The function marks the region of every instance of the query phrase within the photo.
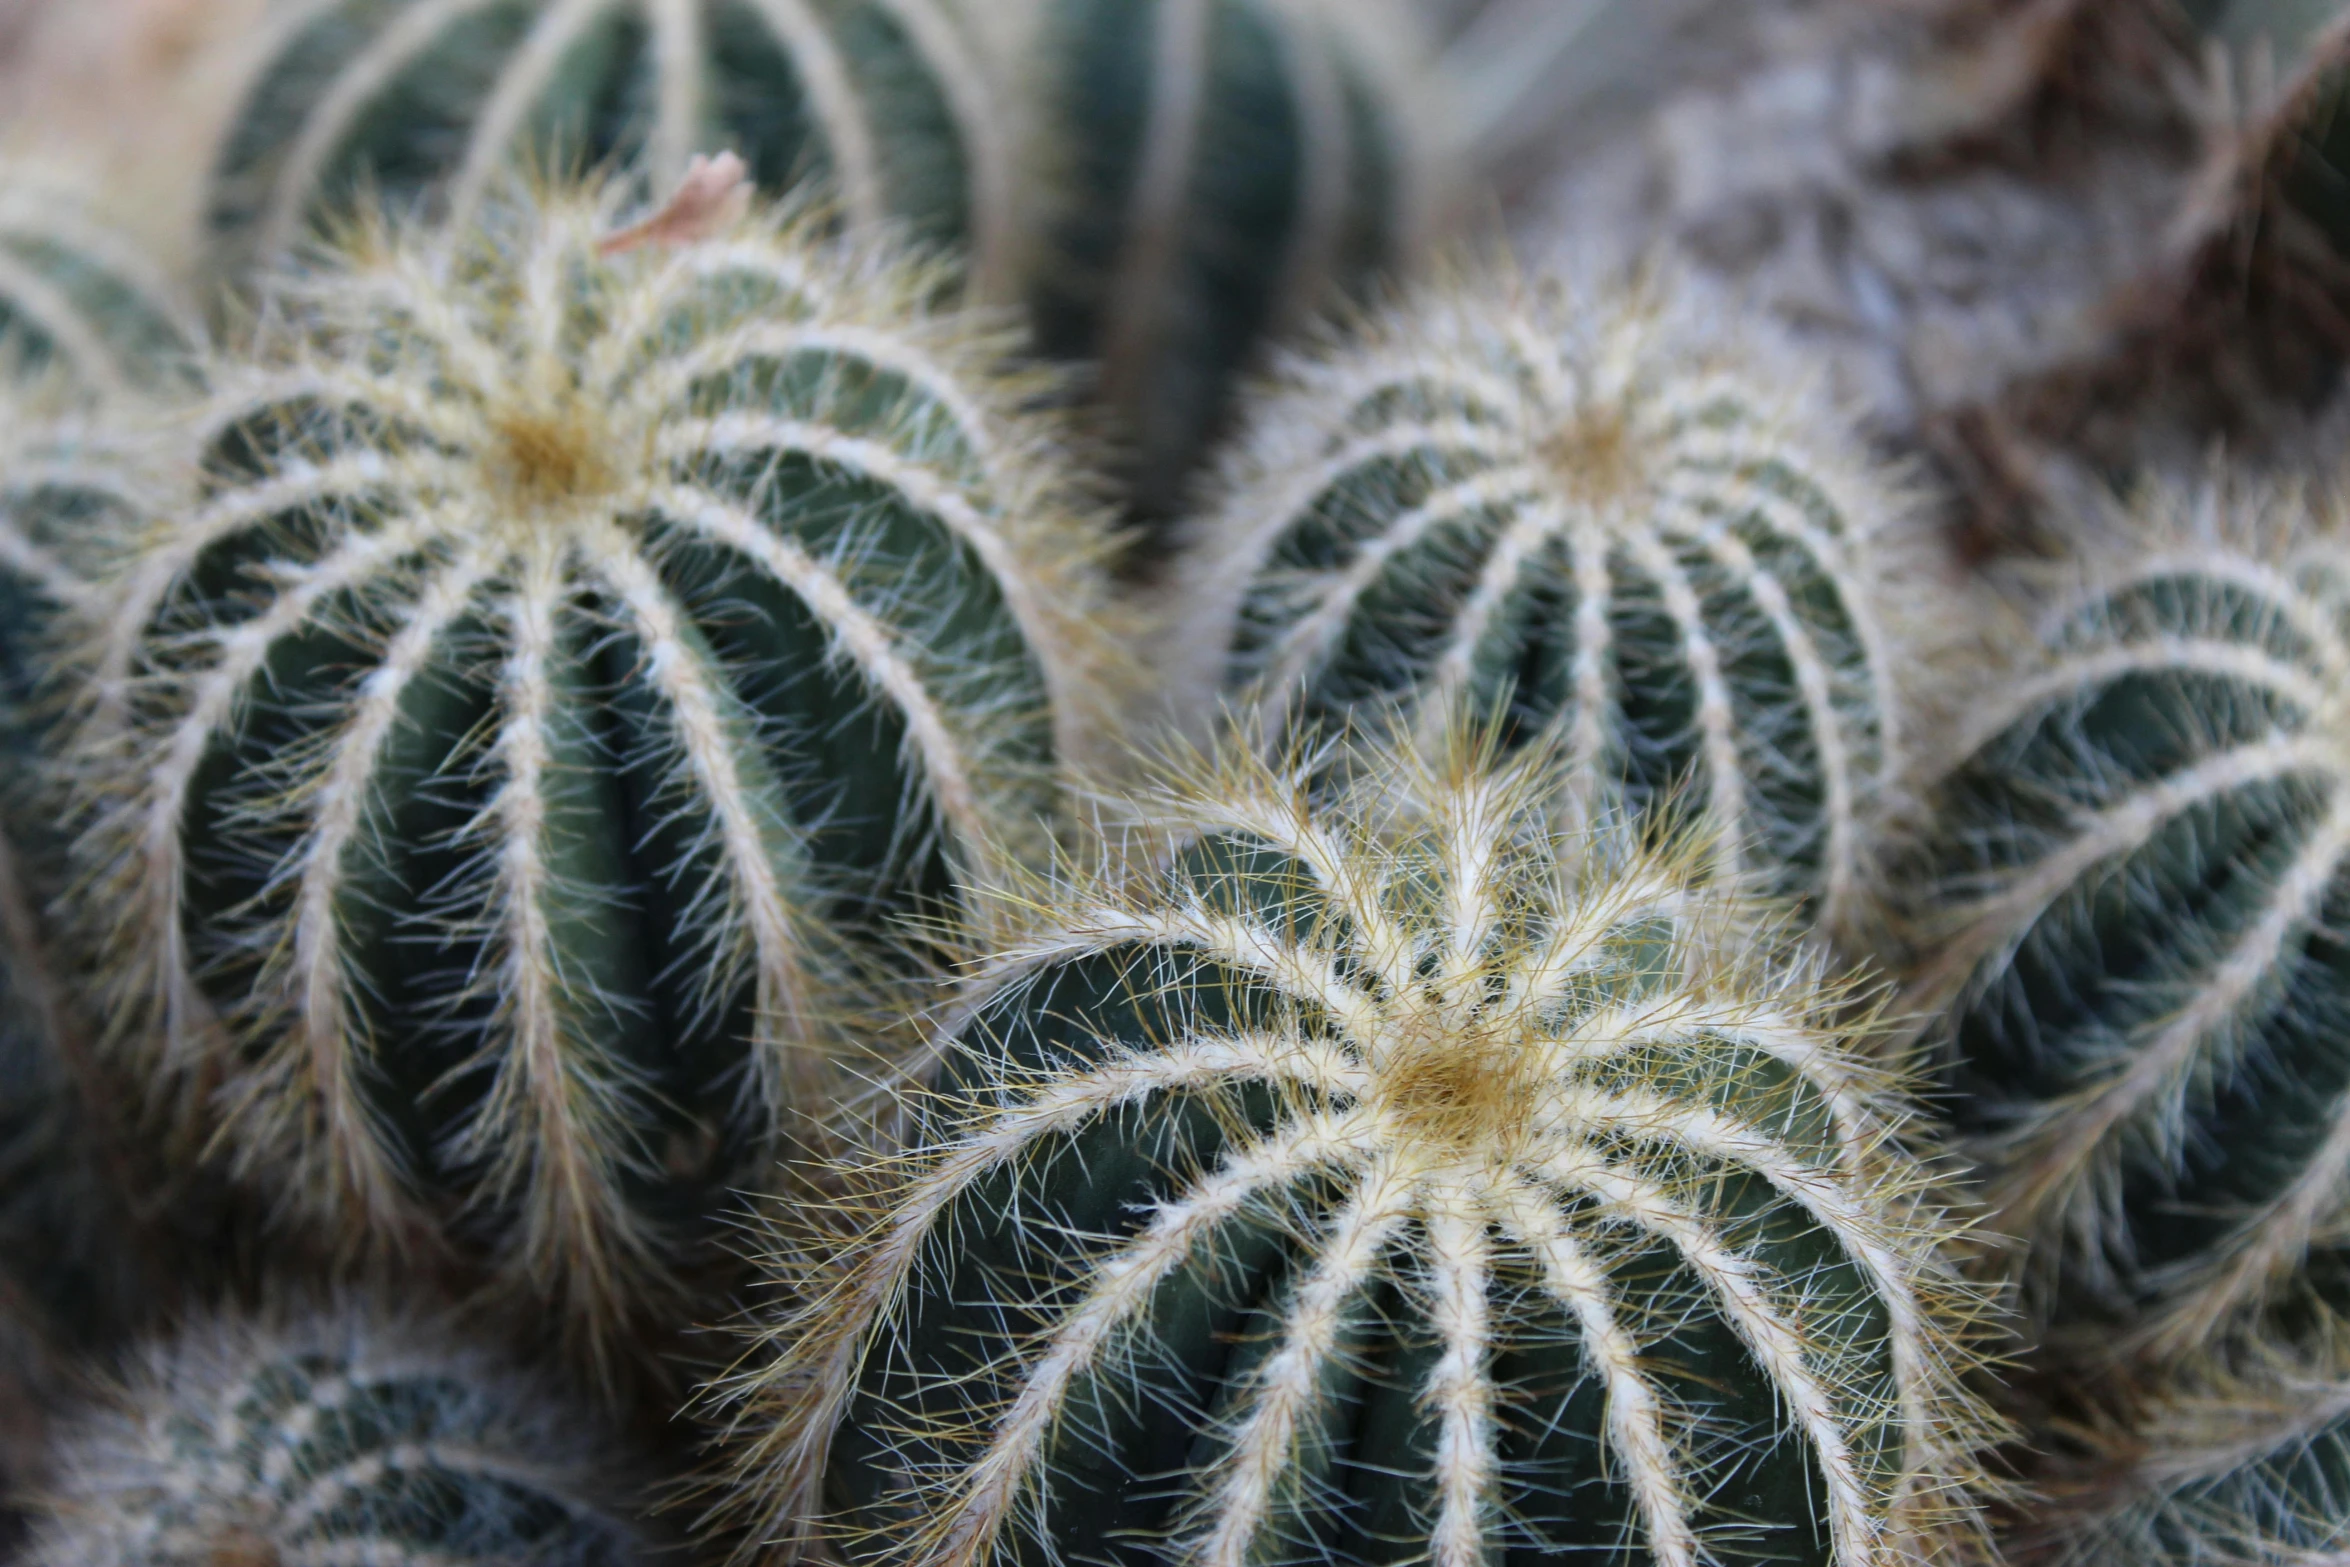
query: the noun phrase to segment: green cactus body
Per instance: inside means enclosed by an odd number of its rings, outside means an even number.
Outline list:
[[[455,1340],[450,1324],[395,1320],[346,1306],[271,1323],[223,1321],[200,1325],[146,1353],[113,1406],[93,1412],[63,1436],[27,1560],[29,1567],[448,1567],[619,1567],[646,1559],[632,1528],[617,1511],[611,1465],[562,1402]]]
[[[97,393],[112,395],[176,388],[186,369],[196,334],[175,304],[173,287],[123,238],[92,217],[59,177],[0,164],[0,369],[25,378],[54,373]]]
[[[775,1388],[742,1408],[743,1483],[773,1540],[825,1505],[851,1560],[961,1567],[1018,1561],[1484,1563],[1577,1553],[1671,1564],[1922,1560],[1956,1541],[1977,1419],[1952,1385],[1970,1305],[1938,1269],[1920,1170],[1886,1139],[1892,1104],[1811,979],[1773,963],[1778,940],[1686,863],[1555,829],[1545,756],[1494,771],[1474,747],[1381,757],[1377,793],[1314,807],[1291,778],[1232,764],[1140,802],[1140,821],[1190,841],[1163,876],[1034,892],[1041,927],[982,970],[944,1028],[945,1076],[917,1151],[880,1177],[879,1220],[846,1256],[818,1261],[802,1283],[814,1305],[775,1329]]]
[[[2130,1419],[2092,1433],[2087,1447],[2043,1487],[2052,1497],[2020,1530],[2029,1559],[2061,1567],[2148,1567],[2152,1564],[2224,1567],[2316,1567],[2350,1553],[2350,1384],[2335,1357],[2289,1357],[2271,1351],[2247,1371],[2197,1373],[2143,1404]]]
[[[2350,1213],[2350,962],[2340,935],[2350,914],[2350,553],[2339,525],[2290,499],[2215,486],[2198,494],[2162,493],[2144,509],[2145,546],[2089,572],[2046,615],[2042,659],[1987,695],[1925,799],[1918,884],[1938,901],[1922,930],[1919,1005],[1948,1013],[1946,1071],[1961,1124],[1978,1142],[2004,1226],[2032,1241],[2041,1306],[2103,1335],[2115,1318],[2139,1318],[2151,1344],[2182,1350],[2283,1286]]]
[[[676,181],[693,153],[733,148],[771,189],[822,176],[852,223],[903,225],[929,242],[970,247],[977,286],[995,292],[1013,235],[1012,133],[992,92],[966,17],[946,0],[287,0],[255,41],[252,83],[219,157],[210,218],[220,260],[233,272],[279,257],[358,194],[377,194],[403,206],[428,199],[457,226],[468,223],[518,159],[546,165],[638,163],[655,186]]]
[[[1024,382],[997,378],[1003,343],[967,318],[931,311],[940,274],[837,238],[796,210],[753,217],[699,243],[601,255],[611,216],[592,199],[555,195],[457,239],[381,237],[297,286],[284,311],[304,325],[219,381],[200,431],[202,485],[184,507],[130,542],[87,652],[99,709],[73,750],[81,796],[102,813],[85,840],[86,893],[130,1064],[185,1118],[223,1117],[214,1142],[283,1203],[361,1243],[452,1238],[596,1336],[647,1294],[779,1128],[822,1106],[826,1042],[881,958],[880,929],[902,916],[942,913],[998,847],[1042,851],[1063,733],[1083,716],[1073,676],[1105,545],[1090,515],[1067,508]]]
[[[1034,295],[1041,342],[1049,353],[1100,364],[1100,396],[1130,453],[1136,500],[1151,515],[1175,515],[1191,470],[1230,415],[1231,392],[1270,334],[1290,328],[1420,247],[1433,156],[1423,109],[1413,101],[1411,46],[1405,22],[1379,0],[1028,0],[1037,32],[1027,55],[1045,117],[1031,156],[1053,200]]]
[[[1456,706],[1506,712],[1513,735],[1558,730],[1569,739],[1565,785],[1586,817],[1619,793],[1644,812],[1669,799],[1705,818],[1726,869],[1747,871],[1833,928],[1858,910],[1868,871],[1861,844],[1899,760],[1902,721],[1885,641],[1899,496],[1869,471],[1853,440],[1811,412],[1781,374],[1730,354],[1689,305],[1650,285],[1585,301],[1560,284],[1478,278],[1431,291],[1336,355],[1293,363],[1260,404],[1183,571],[1179,655],[1222,660],[1198,682],[1260,693],[1274,722],[1341,725],[1365,702],[1394,706],[1406,727],[1443,723]]]

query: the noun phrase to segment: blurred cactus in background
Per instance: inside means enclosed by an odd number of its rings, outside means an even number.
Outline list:
[[[1016,131],[976,35],[987,20],[950,0],[491,0],[334,0],[279,7],[242,46],[251,61],[249,85],[219,161],[210,217],[220,260],[232,274],[278,259],[357,198],[382,198],[401,211],[422,206],[460,226],[474,222],[490,194],[521,167],[553,170],[637,168],[650,189],[668,190],[697,151],[731,148],[775,191],[809,176],[827,181],[846,217],[867,230],[895,224],[938,246],[968,245],[982,291],[1000,291],[1017,231],[1012,180]]]
[[[625,1567],[648,1559],[624,1510],[628,1481],[566,1402],[464,1345],[454,1324],[344,1304],[315,1308],[286,1305],[257,1320],[226,1318],[198,1323],[148,1349],[121,1389],[61,1434],[27,1567],[471,1567]]]
[[[1098,365],[1098,393],[1137,509],[1162,523],[1180,513],[1195,466],[1231,420],[1233,395],[1272,335],[1299,327],[1425,246],[1443,149],[1414,28],[1403,7],[1381,0],[1026,0],[1022,85],[1036,117],[1028,154],[1046,228],[1033,293],[1039,343],[1049,355]]]
[[[182,391],[198,335],[176,298],[173,284],[129,239],[97,218],[61,171],[0,162],[0,373],[27,379],[56,374],[92,391],[115,397]]]

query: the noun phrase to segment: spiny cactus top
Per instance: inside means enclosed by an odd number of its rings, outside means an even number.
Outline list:
[[[695,151],[730,146],[774,189],[811,174],[826,178],[851,221],[904,223],[927,240],[972,247],[979,286],[993,291],[1014,235],[1012,133],[972,33],[987,12],[968,18],[954,0],[285,0],[253,41],[253,82],[220,156],[210,214],[215,237],[232,269],[279,256],[356,195],[374,193],[404,204],[427,198],[455,224],[467,224],[517,160],[559,167],[637,161],[653,185],[673,183]]]
[[[58,374],[91,391],[114,395],[176,388],[187,367],[196,332],[177,306],[174,288],[127,239],[109,230],[60,175],[0,162],[0,373],[19,375]]]
[[[1049,240],[1040,249],[1036,301],[1040,338],[1049,353],[1100,363],[1102,398],[1131,446],[1137,499],[1154,516],[1175,514],[1192,467],[1228,418],[1231,389],[1271,332],[1289,329],[1421,246],[1435,158],[1432,118],[1416,96],[1416,38],[1399,8],[1380,0],[1024,0],[1039,30],[1025,53],[1030,93],[1043,103],[1032,159],[1048,187]]]
[[[149,1350],[112,1406],[93,1410],[62,1438],[26,1561],[30,1567],[622,1567],[647,1559],[617,1507],[612,1466],[573,1412],[546,1390],[461,1345],[448,1322],[403,1320],[344,1305],[313,1314],[286,1309],[271,1323],[227,1319],[199,1325]]]
[[[1903,721],[1887,646],[1899,499],[1847,435],[1812,410],[1783,368],[1740,354],[1694,302],[1653,281],[1588,296],[1562,281],[1462,276],[1420,295],[1329,356],[1294,360],[1260,403],[1186,563],[1177,616],[1181,654],[1221,661],[1203,680],[1262,691],[1271,718],[1338,724],[1363,702],[1396,703],[1405,726],[1444,723],[1455,705],[1506,710],[1513,733],[1561,729],[1569,740],[1565,788],[1586,795],[1619,783],[1641,807],[1670,795],[1704,816],[1728,865],[1751,870],[1833,927],[1858,909],[1865,879],[1864,829],[1898,763]]]
[[[2350,1213],[2350,976],[2342,940],[2350,906],[2350,542],[2339,520],[2243,485],[2155,495],[2132,522],[2144,540],[2059,596],[2041,626],[2046,655],[1988,692],[1924,803],[1919,884],[1939,898],[1921,931],[1920,1005],[1949,1008],[1946,1067],[1962,1126],[1978,1139],[2004,1226],[2032,1239],[2042,1302],[2062,1316],[2142,1316],[2155,1344],[2183,1348],[2283,1284]]]
[[[2058,1567],[2317,1567],[2350,1554],[2350,1372],[2338,1350],[2270,1349],[2260,1350],[2247,1370],[2197,1370],[2142,1404],[2129,1418],[2091,1431],[2084,1452],[2069,1456],[2060,1474],[2042,1483],[2051,1500],[2020,1526],[2017,1557]]]
[[[1449,1567],[1584,1550],[1668,1563],[1908,1561],[1963,1512],[1977,1417],[1952,1385],[1973,1303],[1939,1269],[1919,1170],[1887,1138],[1895,1110],[1820,989],[1735,899],[1618,837],[1560,834],[1550,810],[1547,754],[1495,769],[1476,745],[1385,757],[1379,792],[1312,807],[1295,780],[1243,765],[1205,769],[1140,807],[1152,828],[1190,836],[1162,876],[1039,891],[1034,936],[986,965],[944,1028],[945,1081],[917,1150],[880,1178],[871,1230],[798,1280],[809,1304],[775,1330],[776,1380],[741,1389],[742,1479],[775,1539],[824,1508],[852,1559],[943,1567],[1073,1558],[1112,1541],[1130,1562],[1429,1562]]]
[[[700,242],[610,251],[610,198],[556,194],[455,237],[380,235],[285,294],[286,326],[252,366],[218,366],[193,493],[128,544],[90,646],[99,710],[71,753],[89,806],[88,896],[126,1046],[181,1109],[225,1113],[221,1145],[286,1202],[368,1239],[460,1235],[594,1325],[639,1295],[678,1227],[698,1221],[794,1103],[810,1109],[831,1014],[856,993],[850,944],[901,913],[933,912],[1001,846],[1037,845],[1055,803],[1056,731],[1080,724],[1078,637],[1097,595],[1101,532],[1067,501],[1025,382],[995,378],[1002,342],[966,318],[933,313],[940,273],[823,233],[804,212],[758,214]]]

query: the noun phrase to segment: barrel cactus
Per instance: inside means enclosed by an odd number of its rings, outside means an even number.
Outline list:
[[[125,238],[113,231],[62,173],[0,162],[0,369],[15,377],[61,376],[90,391],[111,396],[176,389],[188,366],[195,329],[177,304],[174,286]]]
[[[676,181],[693,153],[729,147],[747,159],[761,183],[780,188],[808,174],[825,177],[852,223],[901,225],[933,243],[969,245],[980,287],[995,290],[1018,228],[1011,185],[1016,137],[989,78],[974,19],[952,0],[331,0],[281,5],[250,43],[249,85],[217,158],[209,218],[220,262],[233,273],[282,254],[359,195],[428,206],[463,225],[516,167],[635,163],[656,187]]]
[[[374,1567],[622,1566],[647,1559],[630,1522],[614,1506],[626,1479],[562,1400],[458,1340],[450,1324],[343,1305],[315,1311],[283,1308],[274,1320],[223,1319],[199,1324],[148,1350],[111,1403],[95,1408],[62,1435],[26,1561],[32,1567],[280,1567],[362,1562]]]
[[[1730,342],[1695,300],[1654,279],[1594,292],[1555,278],[1463,277],[1427,291],[1332,354],[1292,361],[1261,401],[1187,558],[1175,619],[1179,653],[1218,661],[1196,679],[1262,695],[1270,720],[1330,726],[1376,701],[1407,727],[1444,723],[1454,707],[1505,711],[1513,735],[1559,729],[1569,738],[1563,785],[1587,816],[1620,797],[1645,811],[1668,799],[1706,819],[1725,869],[1749,873],[1834,927],[1862,908],[1870,868],[1863,846],[1899,766],[1905,728],[1888,628],[1920,640],[1944,614],[1923,597],[1892,612],[1905,575],[1901,491],[1794,388],[1802,376]]]
[[[643,1306],[779,1130],[806,1131],[829,1083],[827,1043],[895,948],[884,927],[944,911],[999,853],[1042,850],[1063,736],[1082,730],[1103,533],[1066,491],[1028,381],[1002,375],[993,327],[932,309],[942,271],[833,235],[804,209],[759,212],[696,240],[662,216],[616,243],[610,189],[523,201],[471,231],[384,232],[286,285],[279,328],[251,363],[216,366],[193,492],[125,541],[81,663],[97,696],[68,756],[93,820],[79,856],[118,1060],[282,1206],[368,1247],[447,1241],[599,1343]]]
[[[2340,740],[2350,689],[2350,538],[2330,512],[2238,480],[2155,493],[2131,521],[2144,541],[2055,594],[2035,663],[1996,680],[1926,795],[1914,886],[1932,891],[1918,931],[1920,1009],[1947,1014],[1942,1063],[1955,1110],[1987,1167],[2001,1225],[2032,1241],[2040,1307],[2105,1339],[2117,1320],[2138,1324],[2130,1343],[2182,1350],[2287,1285],[2350,1212],[2350,1057],[2341,1046],[2350,1006],[2339,933],[2350,910],[2350,778]]]
[[[1045,188],[1047,240],[1038,249],[1034,295],[1040,340],[1049,353],[1099,364],[1101,400],[1128,449],[1136,500],[1148,515],[1176,514],[1192,467],[1228,419],[1233,388],[1271,333],[1292,328],[1422,246],[1437,146],[1418,78],[1417,38],[1388,0],[1024,0],[1034,33],[1024,55],[1043,114],[1031,159]]]
[[[774,1330],[775,1371],[737,1389],[744,1490],[788,1560],[801,1521],[829,1515],[831,1544],[852,1560],[950,1567],[1074,1558],[1107,1542],[1117,1562],[1486,1562],[1589,1551],[1663,1562],[1907,1562],[1961,1543],[1978,1417],[1954,1385],[1979,1303],[1945,1276],[1932,1237],[1950,1226],[1892,1134],[1902,1112],[1833,994],[1729,891],[1619,832],[1561,833],[1552,814],[1550,754],[1494,763],[1488,741],[1459,737],[1385,758],[1345,797],[1315,804],[1297,771],[1202,763],[1138,805],[1138,819],[1178,842],[1162,873],[1037,889],[1034,933],[984,964],[941,1028],[938,1089],[911,1155],[874,1173],[870,1229],[796,1279],[803,1306]]]

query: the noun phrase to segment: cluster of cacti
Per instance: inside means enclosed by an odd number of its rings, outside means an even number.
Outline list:
[[[1093,1541],[1132,1541],[1137,1560],[1469,1563],[1631,1545],[1645,1561],[1910,1561],[1963,1519],[1975,1415],[1959,1387],[1977,1301],[1941,1272],[1924,1172],[1895,1141],[1905,1114],[1836,993],[1734,894],[1701,886],[1690,849],[1642,850],[1626,831],[1560,828],[1553,754],[1539,746],[1507,764],[1458,730],[1388,750],[1353,789],[1316,802],[1304,779],[1228,756],[1133,804],[1163,851],[1119,879],[1070,879],[1024,894],[1034,928],[982,962],[931,1044],[943,1061],[913,1155],[871,1173],[872,1228],[805,1282],[810,1304],[775,1331],[783,1372],[748,1402],[745,1483],[768,1536],[829,1532],[858,1560],[959,1565],[1075,1558]]]
[[[1971,575],[1934,534],[1991,449],[1951,420],[2156,330],[2222,275],[2310,285],[2276,321],[2325,322],[2332,273],[2270,263],[2326,227],[2319,132],[2346,26],[2322,4],[1759,0],[1739,17],[1619,0],[137,0],[143,178],[41,147],[42,111],[0,127],[73,180],[0,176],[0,1527],[30,1494],[32,1567],[613,1567],[657,1556],[783,1564],[1726,1563],[2303,1567],[2350,1550],[2350,1334],[2350,802],[2350,476],[2212,477],[2077,508],[2046,536],[2072,558]],[[1540,141],[1599,138],[1628,100],[1768,35],[1725,99],[1658,106],[1652,144],[1564,186],[1565,253],[1514,259],[1480,236],[1428,267],[1439,205],[1541,230]],[[530,1340],[591,1408],[577,1415],[476,1347]],[[2221,115],[2179,74],[2204,38],[2246,94]],[[2016,198],[2062,208],[2025,236],[1967,225]],[[1680,255],[1643,255],[1625,205],[1661,204]],[[2042,505],[2144,477],[2121,466],[2030,489]],[[692,1500],[665,1540],[636,1522],[639,1491]],[[2350,337],[2277,349],[2340,368]]]
[[[1295,362],[1255,407],[1189,560],[1177,631],[1182,650],[1221,662],[1204,681],[1255,694],[1267,723],[1343,724],[1383,703],[1407,729],[1441,723],[1462,704],[1504,714],[1512,738],[1556,732],[1567,738],[1561,776],[1588,818],[1617,798],[1646,813],[1667,800],[1710,824],[1718,858],[1838,923],[1856,913],[1866,890],[1864,835],[1899,764],[1903,720],[1885,627],[1906,500],[1844,431],[1809,405],[1803,386],[1662,284],[1598,289],[1473,275],[1402,304],[1334,355]]]
[[[624,1567],[650,1556],[626,1513],[628,1480],[561,1398],[464,1343],[455,1325],[349,1302],[198,1322],[147,1348],[110,1396],[93,1403],[60,1438],[26,1560],[28,1567],[454,1567]]]

